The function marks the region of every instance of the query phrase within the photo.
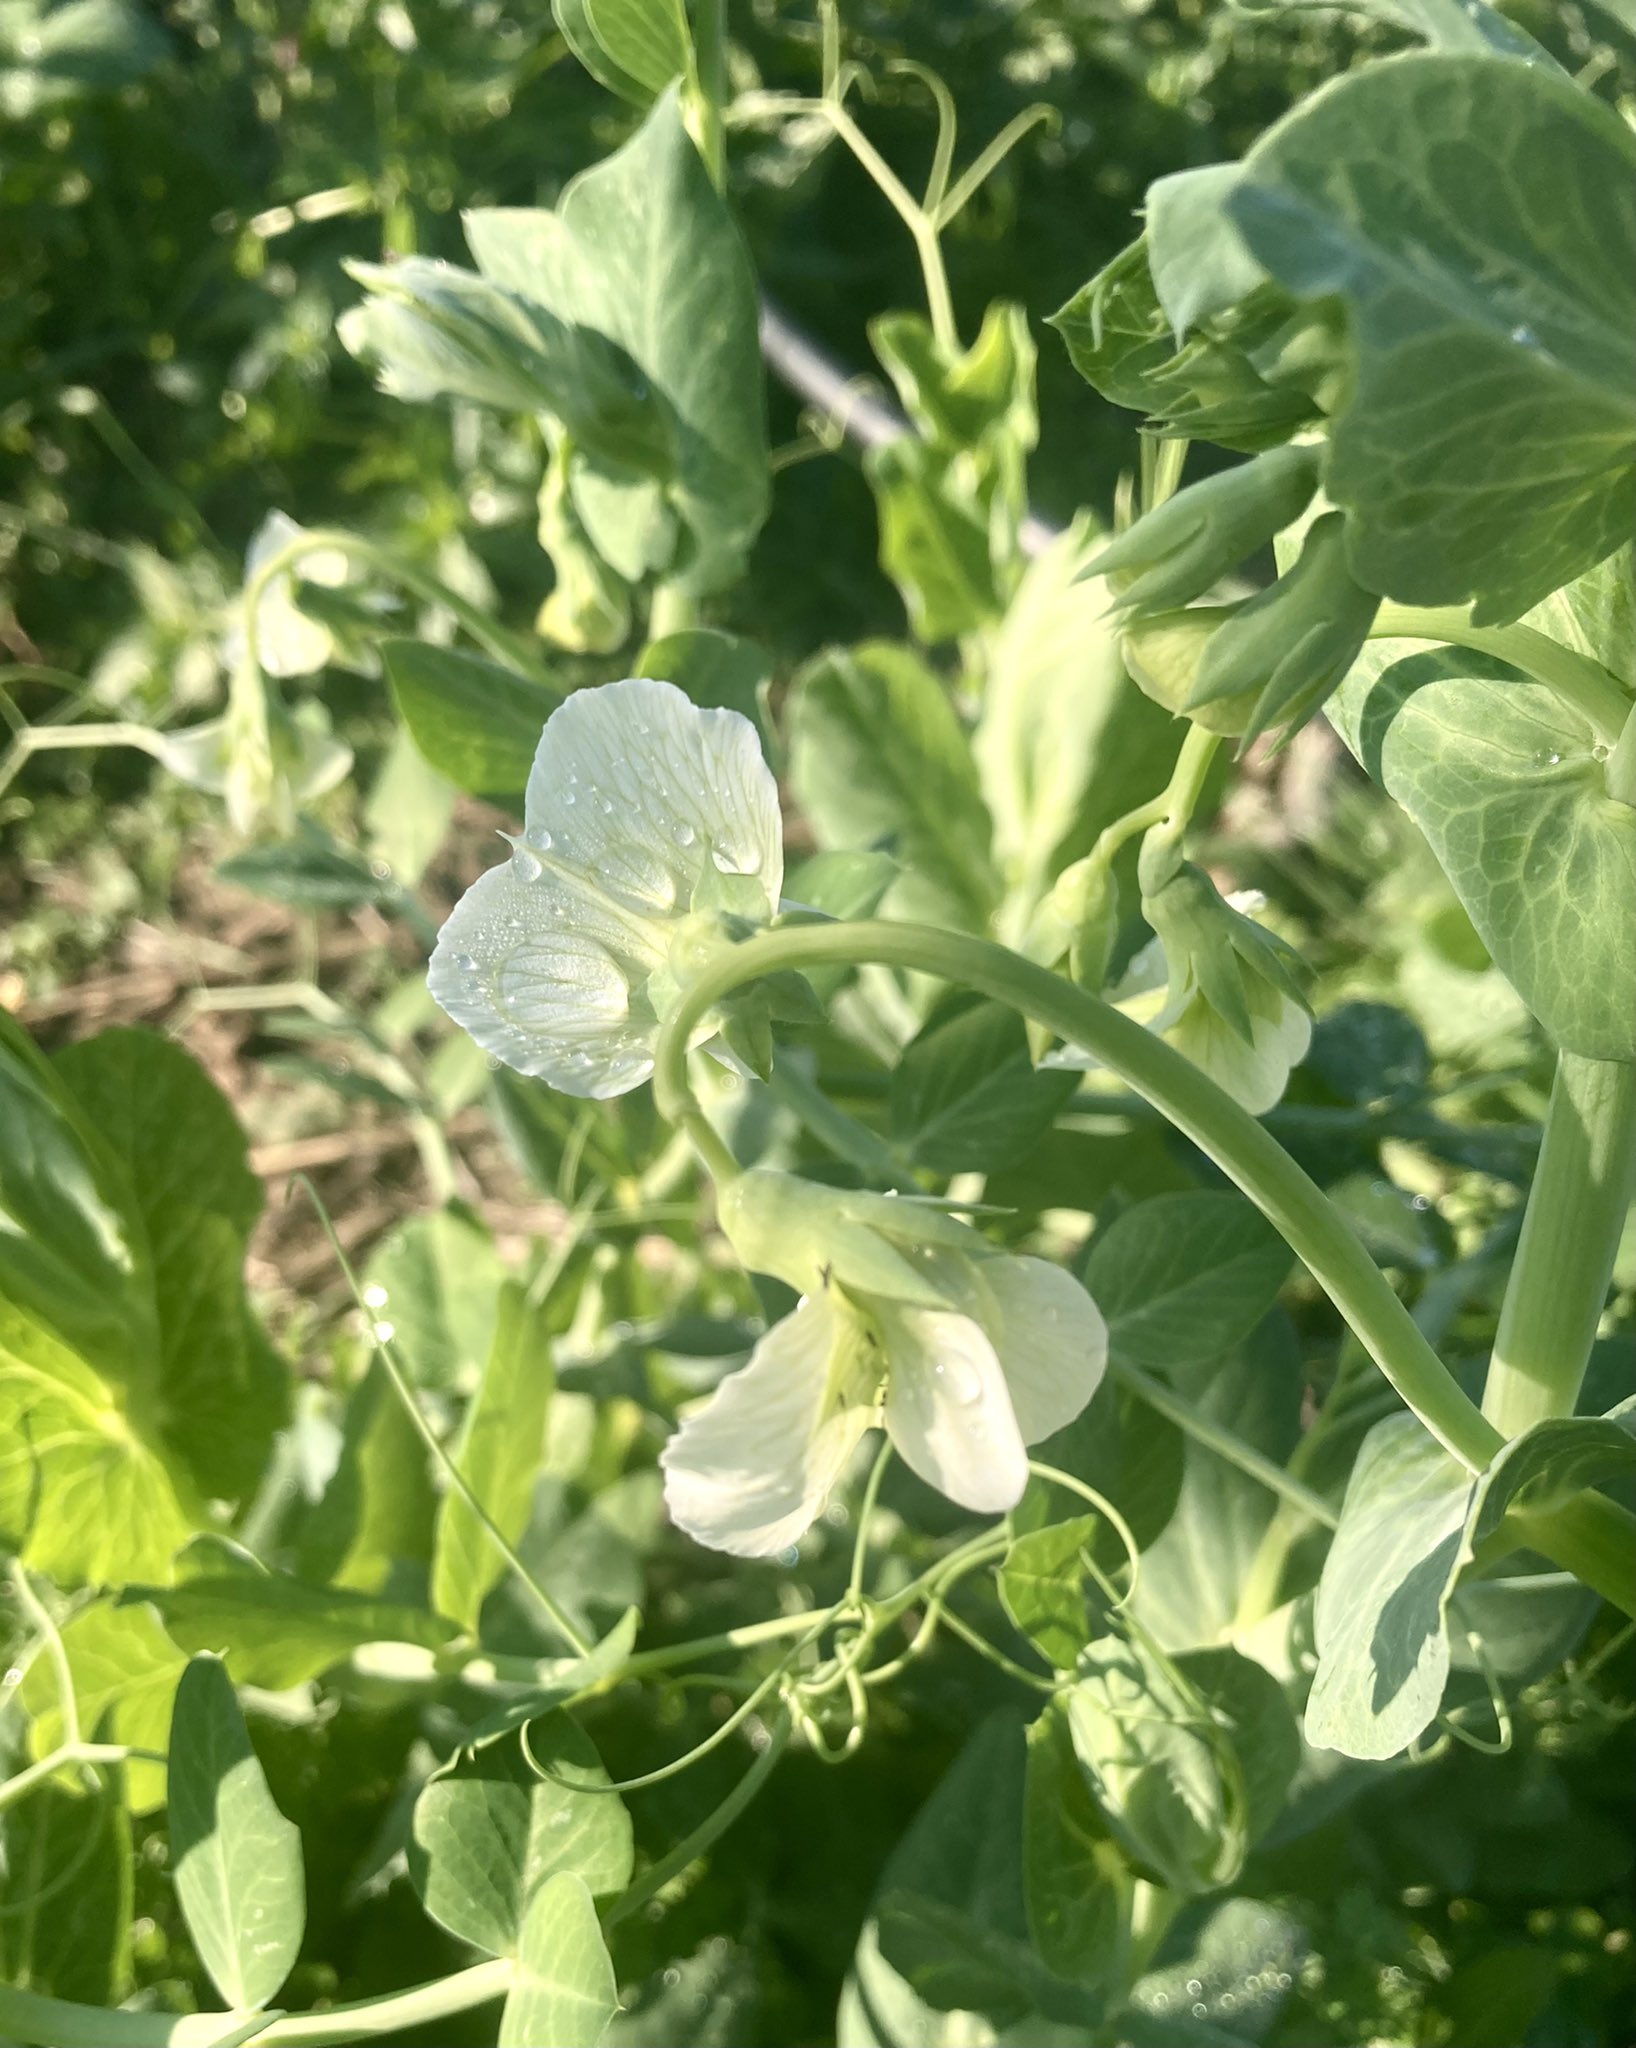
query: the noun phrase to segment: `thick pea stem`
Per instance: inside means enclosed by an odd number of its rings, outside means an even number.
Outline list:
[[[1573,1414],[1590,1354],[1636,1178],[1636,1065],[1587,1059],[1565,1051],[1559,1059],[1538,1167],[1530,1191],[1518,1250],[1508,1284],[1484,1394],[1483,1412],[1501,1433],[1511,1437],[1544,1419]]]

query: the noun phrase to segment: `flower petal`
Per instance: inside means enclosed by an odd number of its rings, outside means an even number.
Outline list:
[[[1106,1369],[1108,1342],[1105,1320],[1084,1287],[1062,1267],[1038,1258],[1005,1256],[986,1261],[981,1270],[990,1290],[998,1320],[989,1331],[999,1358],[1019,1430],[1025,1445],[1040,1442],[1075,1418],[1091,1399]]]
[[[1245,976],[1253,1039],[1247,1043],[1200,994],[1195,996],[1165,1034],[1169,1041],[1254,1116],[1263,1115],[1277,1104],[1285,1090],[1291,1069],[1303,1059],[1310,1044],[1312,1021],[1305,1009],[1258,976]]]
[[[547,720],[527,786],[525,840],[554,865],[576,871],[621,903],[645,915],[671,915],[688,908],[705,876],[744,875],[757,879],[770,916],[780,896],[783,870],[782,833],[776,786],[752,723],[731,709],[700,710],[672,683],[638,677],[576,692]]]
[[[897,1450],[922,1478],[961,1505],[980,1513],[1003,1513],[1019,1500],[1027,1484],[1027,1455],[997,1354],[980,1326],[967,1315],[874,1303],[889,1359],[885,1425]]]
[[[552,874],[523,849],[512,860],[487,872],[465,893],[439,934],[428,972],[428,988],[439,1005],[484,1048],[521,1073],[538,1076],[566,1094],[599,1098],[619,1095],[640,1084],[651,1073],[657,1023],[640,1003],[639,986],[663,957],[664,929],[650,921],[610,915],[604,902],[584,895],[573,878]]]
[[[723,1380],[704,1407],[687,1418],[661,1454],[667,1506],[675,1526],[708,1547],[747,1557],[771,1555],[793,1543],[814,1521],[874,1418],[872,1369],[858,1344],[848,1313],[826,1296],[814,1296],[765,1334],[746,1365]]]
[[[309,583],[338,587],[348,579],[346,554],[334,549],[314,549],[294,562],[292,570],[274,576],[262,592],[256,609],[257,646],[262,668],[271,676],[295,676],[316,672],[331,658],[334,645],[329,628],[302,613],[296,602],[296,576]],[[246,583],[281,552],[307,531],[282,511],[269,512],[252,538],[246,556]],[[238,659],[247,644],[241,624],[229,635],[227,652],[230,663]]]

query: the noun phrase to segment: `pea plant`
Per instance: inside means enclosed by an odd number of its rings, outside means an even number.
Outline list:
[[[1636,1572],[1630,1213],[1636,1149],[1636,142],[1611,97],[1482,0],[1359,0],[1363,37],[1237,160],[1179,168],[1148,187],[1137,237],[1059,307],[959,306],[945,247],[1051,113],[1030,108],[971,150],[941,78],[909,66],[934,120],[928,173],[913,186],[873,140],[870,50],[822,10],[805,83],[767,84],[711,0],[557,0],[555,23],[623,139],[544,206],[468,210],[469,265],[406,253],[355,264],[339,336],[405,421],[441,411],[496,441],[539,534],[532,622],[385,538],[270,511],[214,630],[220,715],[163,730],[140,716],[22,731],[5,773],[45,748],[128,743],[220,806],[237,877],[313,908],[370,905],[424,960],[369,1016],[308,988],[306,1023],[351,1032],[370,1086],[408,1107],[434,1205],[355,1261],[310,1189],[352,1307],[322,1375],[297,1378],[244,1281],[262,1194],[231,1106],[172,1039],[111,1028],[47,1055],[0,1011],[0,1536],[9,1554],[9,1667],[0,1686],[0,2035],[46,2048],[394,2040],[563,2048],[828,2039],[873,2048],[1605,2039],[1550,1942],[1498,1944],[1408,2023],[1348,1976],[1351,1847],[1380,1888],[1462,1890],[1503,1861],[1519,1898],[1561,1864],[1619,1879],[1572,1769],[1604,1777],[1628,1709]],[[767,567],[784,473],[846,442],[846,394],[769,449],[757,282],[732,206],[734,162],[776,149],[791,172],[843,151],[919,262],[925,308],[878,314],[865,472],[904,633],[777,657],[734,624]],[[1039,347],[1060,350],[1132,437],[1115,518],[1049,526],[1029,505]],[[461,1185],[445,1127],[479,1098],[555,1206],[536,1243],[503,1257]],[[1259,864],[1245,806],[1293,810],[1303,762],[1375,837],[1363,868]],[[309,681],[332,666],[374,679],[396,722],[366,834],[347,839],[353,756]],[[510,842],[453,904],[418,886],[460,801]],[[1412,871],[1444,938],[1395,984],[1370,965]]]

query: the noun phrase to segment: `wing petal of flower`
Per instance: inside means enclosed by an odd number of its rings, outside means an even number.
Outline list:
[[[885,1424],[896,1449],[922,1478],[961,1505],[980,1513],[1002,1513],[1020,1498],[1027,1482],[1027,1456],[998,1356],[980,1326],[968,1315],[874,1303],[890,1361]]]
[[[1080,1283],[1061,1267],[1040,1258],[1005,1256],[986,1261],[982,1270],[995,1306],[999,1325],[989,1330],[1004,1374],[1019,1431],[1025,1444],[1038,1443],[1073,1420],[1092,1398],[1106,1368],[1108,1343],[1105,1319]]]

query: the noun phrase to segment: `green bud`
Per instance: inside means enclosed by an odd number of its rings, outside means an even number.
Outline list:
[[[1119,604],[1140,610],[1171,608],[1196,599],[1303,513],[1318,486],[1321,453],[1315,445],[1275,447],[1247,462],[1190,486],[1147,513],[1089,564],[1087,572],[1121,581]]]
[[[1126,668],[1143,693],[1175,716],[1186,716],[1205,729],[1231,738],[1241,735],[1251,719],[1259,692],[1253,691],[1190,710],[1190,700],[1207,647],[1218,629],[1235,614],[1233,606],[1194,606],[1186,609],[1157,613],[1131,625],[1122,636],[1121,649]]]
[[[1092,853],[1066,867],[1035,910],[1022,945],[1025,955],[1041,964],[1054,967],[1066,959],[1071,980],[1097,992],[1104,986],[1119,922],[1118,885],[1110,865]]]
[[[1329,511],[1308,529],[1299,559],[1274,584],[1238,608],[1209,640],[1187,710],[1259,691],[1245,735],[1246,741],[1275,726],[1293,734],[1327,699],[1348,674],[1366,640],[1381,599],[1360,586],[1351,575],[1345,551],[1345,514]]]
[[[1305,1008],[1300,957],[1279,938],[1225,902],[1206,873],[1176,855],[1172,843],[1150,834],[1140,861],[1144,914],[1164,945],[1173,1001],[1194,988],[1229,1028],[1248,1044],[1255,1039],[1254,1016],[1261,1007],[1256,983],[1266,984],[1269,992]]]
[[[746,1268],[779,1277],[806,1295],[834,1282],[858,1297],[873,1296],[941,1309],[948,1307],[948,1285],[933,1283],[934,1264],[952,1252],[969,1261],[981,1257],[988,1249],[970,1227],[942,1210],[912,1198],[832,1188],[772,1169],[751,1169],[720,1189],[717,1221]]]
[[[1242,1765],[1224,1730],[1168,1658],[1139,1644],[1108,1635],[1090,1645],[1080,1659],[1078,1680],[1066,1696],[1066,1714],[1075,1756],[1104,1822],[1133,1866],[1145,1877],[1186,1899],[1232,1881],[1241,1867],[1247,1847],[1247,1798]]]

